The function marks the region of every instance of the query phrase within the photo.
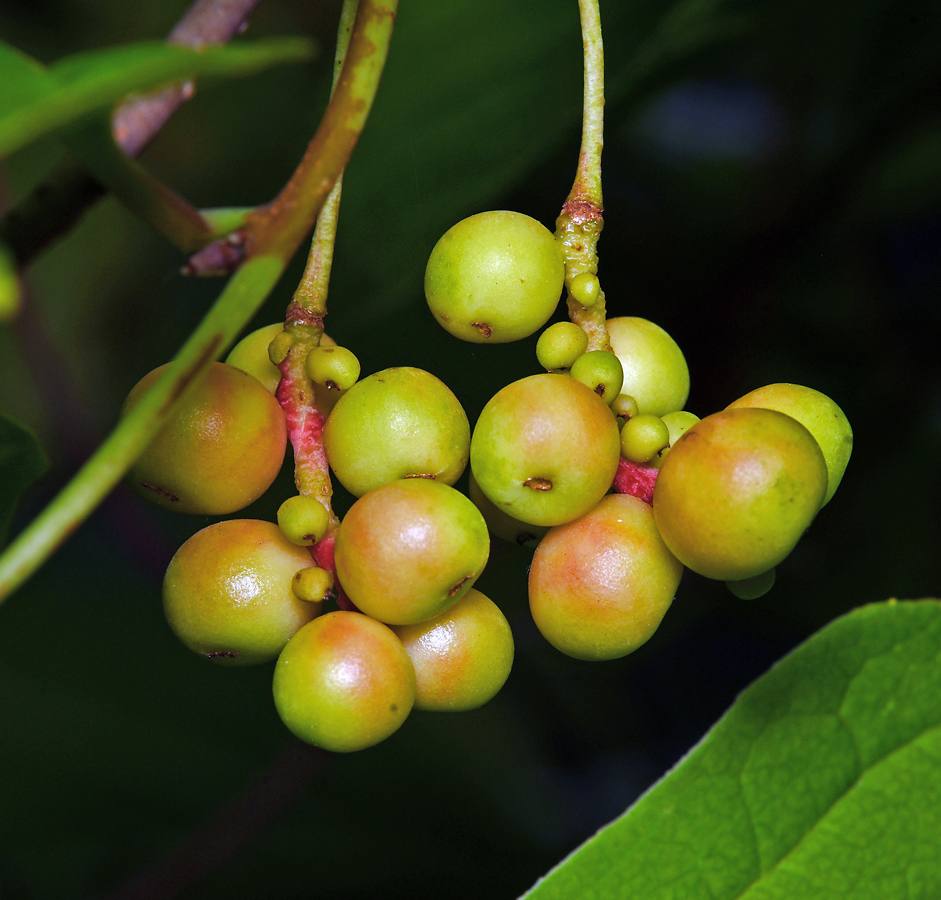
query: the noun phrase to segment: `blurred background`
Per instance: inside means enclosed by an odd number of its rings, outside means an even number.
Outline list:
[[[491,562],[478,585],[505,610],[517,639],[515,667],[501,695],[479,711],[451,716],[415,713],[391,740],[356,755],[326,758],[291,741],[270,700],[271,666],[240,670],[213,667],[178,644],[163,620],[159,595],[163,570],[179,543],[211,521],[155,511],[122,486],[47,565],[0,610],[0,897],[372,898],[512,898],[628,805],[693,746],[746,685],[812,632],[859,604],[937,594],[941,585],[941,310],[941,5],[928,1],[602,0],[607,76],[604,231],[599,249],[609,315],[643,315],[668,329],[685,353],[693,379],[688,408],[703,417],[759,385],[790,380],[833,396],[854,424],[856,448],[840,490],[778,572],[777,586],[760,601],[737,601],[723,586],[687,573],[658,634],[628,659],[592,664],[560,656],[533,629],[526,602],[527,550],[494,543]],[[473,421],[488,398],[508,381],[537,371],[533,339],[493,348],[464,344],[440,330],[423,304],[422,268],[438,236],[461,217],[491,208],[520,209],[551,227],[574,177],[581,109],[581,49],[575,0],[444,0],[426,5],[405,0],[374,112],[348,170],[330,298],[329,334],[359,354],[365,375],[395,363],[429,368],[457,392]],[[34,428],[50,455],[53,468],[23,501],[21,524],[42,507],[109,430],[131,385],[173,354],[219,292],[221,281],[182,279],[180,254],[107,198],[31,265],[25,313],[0,331],[0,411]],[[253,204],[269,200],[288,176],[325,108],[339,1],[262,0],[246,36],[307,33],[322,47],[316,61],[201,89],[144,154],[146,165],[201,206]],[[180,0],[0,0],[0,37],[44,61],[117,42],[163,37],[187,8]],[[62,156],[50,140],[18,153],[0,170],[0,191],[7,207],[27,196]],[[301,271],[298,259],[253,325],[279,320]],[[270,492],[244,515],[270,519],[292,488],[290,462]]]

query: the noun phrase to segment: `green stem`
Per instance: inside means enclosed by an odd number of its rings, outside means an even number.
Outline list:
[[[175,403],[205,369],[209,362],[229,346],[255,313],[282,273],[286,261],[272,255],[252,259],[232,277],[212,308],[183,346],[169,367],[53,501],[9,546],[0,559],[0,602],[28,578],[42,563],[79,525],[117,484],[173,411]]]
[[[602,211],[601,158],[603,143],[604,79],[603,43],[598,0],[579,0],[584,62],[583,119],[582,138],[575,181],[556,223],[556,235],[562,245],[566,268],[565,282],[568,289],[573,279],[584,273],[596,275],[598,267],[597,244],[603,225]],[[605,322],[605,301],[603,291],[599,290],[597,300],[587,307],[575,298],[569,288],[567,302],[570,319],[584,329],[589,338],[589,350],[611,349]]]

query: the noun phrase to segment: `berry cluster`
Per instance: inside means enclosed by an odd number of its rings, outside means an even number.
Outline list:
[[[334,476],[357,499],[340,521],[326,493],[304,492],[283,501],[275,523],[249,519],[223,520],[196,533],[177,551],[166,573],[163,602],[170,627],[190,649],[222,664],[275,663],[273,689],[276,708],[288,728],[307,742],[339,752],[369,747],[393,733],[413,709],[466,711],[494,697],[509,676],[515,648],[508,622],[496,605],[473,587],[490,557],[490,535],[535,547],[529,578],[529,604],[536,626],[551,644],[573,657],[598,660],[624,656],[650,639],[673,600],[684,568],[724,582],[740,597],[758,597],[771,587],[774,572],[836,489],[849,457],[853,435],[842,412],[829,398],[809,388],[780,384],[759,389],[703,420],[684,410],[690,377],[683,354],[665,330],[634,316],[605,319],[599,281],[592,267],[571,266],[564,241],[521,213],[497,211],[472,216],[451,228],[432,250],[424,286],[431,311],[448,331],[466,341],[500,343],[529,336],[547,324],[565,287],[573,320],[549,325],[537,340],[536,356],[544,371],[507,385],[487,402],[473,430],[457,397],[435,375],[409,366],[386,369],[363,378],[355,355],[324,336],[304,352],[303,375],[316,426],[302,437],[326,458]],[[276,324],[248,336],[191,388],[181,408],[130,473],[134,488],[160,506],[194,514],[228,514],[243,508],[269,488],[283,461],[292,420],[283,364],[292,342],[287,330]],[[453,487],[470,463],[468,496]],[[129,407],[154,376],[152,372],[130,393]],[[591,328],[584,325],[592,308],[603,313]]]

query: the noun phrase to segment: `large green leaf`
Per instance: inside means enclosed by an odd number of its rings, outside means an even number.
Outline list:
[[[4,416],[0,415],[0,546],[4,543],[18,503],[23,492],[46,471],[48,464],[47,456],[36,437],[27,429]]]
[[[112,106],[128,94],[203,75],[232,76],[249,74],[276,63],[302,59],[310,55],[312,47],[309,41],[298,38],[284,38],[198,50],[156,42],[131,44],[70,56],[45,69],[38,63],[6,44],[0,44],[0,82],[4,87],[0,99],[0,158],[45,134],[68,124],[91,112]]]
[[[668,775],[623,816],[592,838],[525,896],[533,899],[642,897],[646,900],[748,898],[924,898],[941,896],[941,602],[925,601],[868,605],[838,620],[794,651],[745,691],[703,741]]]

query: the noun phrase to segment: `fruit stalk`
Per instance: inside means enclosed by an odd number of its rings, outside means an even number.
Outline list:
[[[575,181],[556,222],[556,236],[562,246],[565,263],[565,281],[570,319],[585,331],[589,339],[588,350],[611,350],[605,323],[605,303],[603,291],[597,289],[597,299],[587,305],[573,295],[572,281],[581,275],[596,276],[598,265],[597,242],[603,226],[603,206],[601,180],[601,155],[603,143],[604,69],[602,33],[597,0],[579,0],[579,6],[583,45],[584,73],[582,138]]]

